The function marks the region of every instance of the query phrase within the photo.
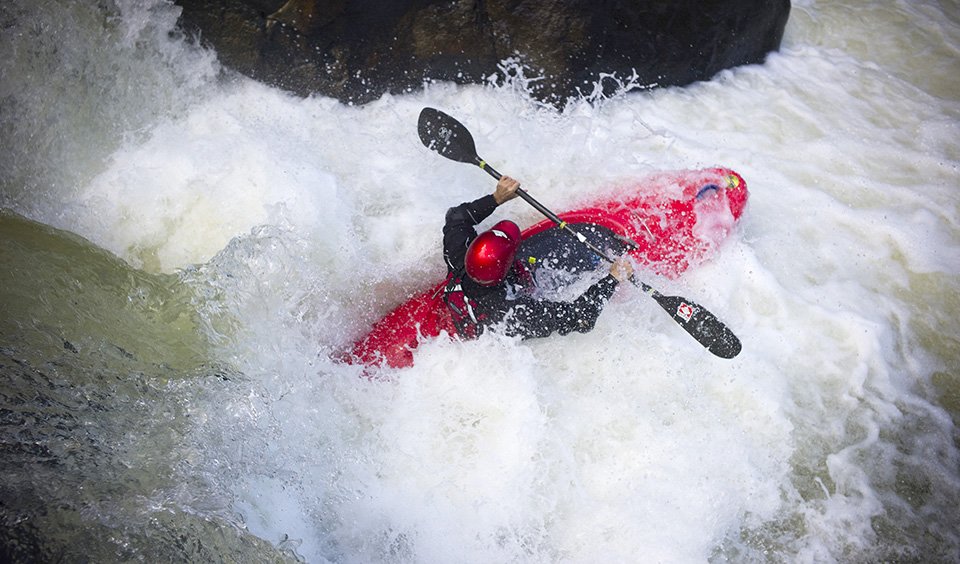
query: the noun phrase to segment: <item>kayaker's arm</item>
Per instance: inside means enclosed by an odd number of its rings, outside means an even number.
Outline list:
[[[475,226],[491,215],[498,205],[492,194],[470,202],[463,203],[448,210],[446,214],[443,230],[443,249],[444,259],[450,271],[462,270],[464,266],[464,259],[468,245],[477,235]]]
[[[610,275],[614,277],[619,281],[622,282],[629,279],[633,276],[633,267],[629,260],[625,258],[620,258],[611,265]]]
[[[500,204],[515,198],[519,183],[514,179],[507,177],[502,177],[498,183],[494,193],[480,198],[471,202],[466,202],[451,208],[447,211],[443,231],[443,240],[444,258],[450,270],[457,270],[463,268],[465,252],[470,243],[477,235],[475,226],[489,217]]]
[[[498,205],[517,197],[517,190],[519,189],[520,185],[518,181],[508,176],[502,176],[498,182],[496,189],[493,195]]]
[[[530,298],[526,298],[514,301],[512,307],[505,317],[506,325],[506,334],[526,338],[538,338],[548,336],[555,331],[562,335],[575,331],[585,333],[592,330],[601,312],[618,285],[618,280],[612,275],[608,275],[592,286],[574,302],[541,301]]]

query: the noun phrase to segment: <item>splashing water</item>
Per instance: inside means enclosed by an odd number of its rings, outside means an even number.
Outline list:
[[[956,426],[960,388],[960,206],[953,194],[960,178],[960,14],[952,3],[795,3],[781,53],[690,87],[639,91],[627,76],[617,96],[590,95],[555,113],[527,97],[524,72],[508,65],[485,86],[428,85],[423,93],[385,97],[359,109],[323,97],[297,98],[222,70],[214,55],[175,32],[177,9],[166,1],[5,2],[0,40],[3,234],[2,425],[4,550],[110,561],[132,559],[456,562],[523,561],[957,561],[960,481]],[[493,190],[483,172],[432,155],[416,139],[416,118],[423,105],[442,108],[467,124],[484,156],[557,212],[617,191],[617,186],[655,171],[725,165],[744,175],[752,198],[738,229],[710,262],[661,287],[704,303],[735,329],[745,350],[729,363],[708,356],[638,291],[620,290],[590,334],[522,342],[489,334],[475,342],[423,342],[411,370],[380,370],[372,379],[328,359],[398,303],[443,275],[439,234],[446,208]],[[526,226],[541,218],[516,201],[495,214]]]

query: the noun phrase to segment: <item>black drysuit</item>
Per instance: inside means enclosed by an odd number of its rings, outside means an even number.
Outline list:
[[[613,276],[609,275],[598,281],[573,302],[560,302],[540,300],[527,296],[519,296],[514,299],[507,298],[507,284],[517,283],[516,269],[511,269],[505,282],[491,287],[481,286],[465,274],[464,260],[468,246],[478,234],[474,227],[492,214],[497,205],[491,194],[471,202],[464,203],[448,209],[443,230],[443,250],[449,273],[461,279],[461,285],[465,296],[469,299],[480,322],[477,332],[505,321],[504,330],[510,336],[518,335],[524,338],[545,337],[555,331],[563,335],[574,331],[587,332],[592,329],[604,306],[616,289],[618,282]]]

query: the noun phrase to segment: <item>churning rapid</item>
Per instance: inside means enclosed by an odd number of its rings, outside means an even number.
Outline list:
[[[960,9],[955,2],[794,2],[781,53],[690,87],[633,92],[572,103],[562,112],[540,107],[526,95],[532,72],[506,63],[486,86],[427,85],[423,91],[352,108],[322,97],[301,99],[232,74],[176,28],[178,9],[167,0],[5,1],[0,8],[0,133],[2,141],[0,320],[0,506],[4,555],[15,560],[406,562],[954,562],[960,560],[960,459],[956,422],[960,412]],[[361,375],[361,368],[330,361],[401,300],[443,277],[439,231],[447,207],[492,191],[494,183],[478,169],[439,158],[418,143],[415,120],[424,105],[447,110],[470,127],[482,155],[554,211],[567,210],[655,171],[726,165],[745,177],[752,197],[741,223],[712,259],[674,281],[647,277],[666,293],[683,294],[705,305],[734,329],[745,347],[731,362],[708,355],[637,289],[621,288],[591,333],[523,342],[490,334],[470,343],[437,339],[420,345],[414,368]],[[541,218],[518,199],[494,214],[526,226]]]

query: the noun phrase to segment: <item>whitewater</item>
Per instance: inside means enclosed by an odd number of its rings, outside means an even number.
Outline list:
[[[618,95],[586,94],[560,111],[533,102],[526,89],[536,74],[507,60],[485,85],[425,84],[422,90],[352,107],[321,96],[302,98],[234,74],[176,26],[179,9],[166,0],[5,1],[0,8],[0,229],[4,270],[0,278],[0,510],[4,555],[13,560],[405,562],[960,562],[960,198],[960,7],[954,1],[794,2],[782,47],[762,64],[737,68],[688,87],[644,90],[620,76]],[[416,117],[425,105],[450,113],[470,128],[482,156],[554,211],[568,210],[658,171],[727,166],[744,176],[752,196],[742,220],[712,258],[675,280],[645,275],[662,292],[685,295],[709,308],[740,336],[744,351],[732,361],[713,358],[638,289],[621,287],[590,334],[523,341],[490,334],[470,343],[439,339],[422,342],[409,369],[364,370],[332,360],[394,306],[445,276],[439,236],[446,208],[493,191],[494,182],[478,168],[447,161],[420,145]],[[518,199],[494,214],[525,227],[542,218]]]

